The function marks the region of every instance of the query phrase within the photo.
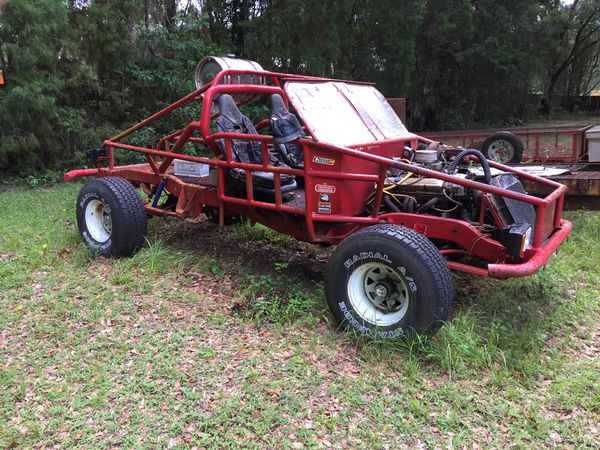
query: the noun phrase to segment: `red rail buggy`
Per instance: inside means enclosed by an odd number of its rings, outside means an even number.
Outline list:
[[[106,142],[94,154],[97,168],[67,172],[65,180],[86,176],[97,176],[82,187],[77,203],[77,221],[84,241],[105,256],[129,256],[143,245],[148,215],[195,218],[204,213],[222,226],[239,216],[314,244],[339,244],[328,264],[325,277],[326,298],[336,320],[363,334],[389,339],[409,330],[434,333],[449,316],[453,297],[450,269],[477,275],[504,278],[529,275],[541,268],[569,235],[572,225],[561,218],[565,186],[487,160],[477,151],[445,146],[408,132],[379,91],[371,84],[253,70],[222,70],[209,83]],[[125,137],[185,105],[198,105],[199,119],[161,139],[153,149],[124,143]],[[247,102],[268,102],[271,112],[255,125],[237,108]],[[116,165],[115,151],[141,152],[147,161],[142,164]],[[543,198],[525,194],[520,179],[546,185],[552,192]],[[141,186],[145,199],[141,199],[136,188]]]

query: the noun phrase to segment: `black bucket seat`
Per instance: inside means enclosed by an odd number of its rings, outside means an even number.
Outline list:
[[[301,169],[304,167],[304,162],[302,146],[298,144],[293,144],[289,142],[305,136],[303,129],[298,119],[294,114],[289,112],[284,103],[282,97],[278,94],[271,95],[270,122],[270,126],[274,136],[275,148],[283,161],[291,167]]]
[[[250,119],[241,113],[232,97],[225,93],[218,98],[220,115],[216,123],[218,131],[225,132],[248,134],[258,134]],[[232,155],[233,161],[245,163],[262,165],[261,142],[250,140],[232,139]],[[256,192],[275,196],[274,173],[266,171],[252,170],[252,184]],[[282,194],[288,193],[298,188],[293,175],[280,174]],[[245,170],[235,168],[230,171],[232,179],[245,184]],[[269,165],[277,167],[289,167],[280,161],[275,154],[269,153]],[[224,155],[225,147],[224,141],[220,139],[219,144]]]

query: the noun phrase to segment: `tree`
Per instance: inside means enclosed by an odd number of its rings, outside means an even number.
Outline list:
[[[475,55],[473,48],[474,37],[473,10],[470,1],[460,0],[446,2],[427,1],[423,22],[420,27],[416,42],[416,60],[412,75],[415,84],[410,97],[410,107],[412,114],[412,128],[418,130],[426,128],[436,129],[442,125],[455,127],[464,122],[464,108],[470,109],[471,97],[476,93],[470,90],[473,86],[470,82],[467,90],[463,85],[465,74],[471,73],[474,68],[473,59]]]
[[[549,56],[546,60],[547,74],[543,96],[540,105],[540,110],[545,113],[552,112],[554,105],[554,99],[557,89],[561,89],[563,94],[576,95],[582,95],[593,86],[598,68],[598,54],[600,50],[600,0],[576,0],[569,6],[558,5],[546,19],[545,37],[554,44],[550,48]]]
[[[42,168],[50,148],[58,144],[54,138],[59,116],[56,106],[57,97],[64,85],[59,69],[64,49],[63,43],[64,30],[68,28],[66,5],[60,0],[13,0],[8,2],[0,19],[0,51],[4,73],[9,82],[0,92],[0,116],[2,123],[0,130],[0,168],[11,168],[17,171],[27,167]]]
[[[175,24],[175,18],[177,11],[177,0],[164,0],[164,8],[163,23],[163,27],[169,31],[173,31]]]
[[[202,8],[208,20],[209,28],[212,40],[220,46],[239,57],[247,57],[246,44],[246,33],[248,25],[262,7],[262,1],[253,2],[249,0],[205,0],[202,4]]]
[[[411,95],[412,125],[417,130],[427,128],[432,129],[472,127],[475,122],[493,122],[513,114],[520,114],[528,100],[528,96],[537,77],[539,69],[533,38],[537,32],[540,3],[532,0],[508,0],[500,3],[490,0],[455,0],[444,2],[429,0],[426,6],[426,12],[416,40],[416,62],[413,74],[415,84]]]
[[[171,0],[9,0],[0,19],[0,66],[8,82],[0,91],[0,170],[31,170],[83,164],[86,149],[99,144],[117,129],[126,126],[193,89],[193,68],[205,55],[230,53],[260,62],[266,69],[375,82],[387,97],[408,96],[412,130],[455,128],[490,125],[512,115],[522,116],[533,92],[544,92],[549,107],[555,94],[581,95],[600,81],[600,0],[576,0],[568,7],[559,0],[405,0]],[[147,131],[137,142],[152,145],[157,136],[198,115],[196,110],[184,108]]]
[[[180,15],[169,11],[169,4],[163,0],[151,0],[141,3],[134,0],[70,0],[67,4],[62,0],[10,0],[0,19],[0,63],[8,82],[0,91],[0,169],[15,172],[52,169],[87,164],[87,151],[123,127],[193,89],[193,68],[203,56],[222,52],[209,43],[205,23],[194,8],[188,8]],[[157,133],[166,132],[197,115],[197,111],[182,110],[168,123],[158,124],[137,142],[152,145]],[[168,26],[164,15],[169,14]]]
[[[269,68],[285,72],[306,73],[322,76],[331,76],[335,74],[341,54],[341,45],[342,25],[349,13],[350,0],[269,0],[261,2],[261,8],[256,11],[253,18],[247,26],[247,54]]]
[[[381,90],[389,97],[406,96],[410,91],[412,84],[411,76],[416,59],[416,37],[425,13],[424,2],[420,0],[401,2],[390,0],[373,1],[369,0],[362,2],[356,1],[352,2],[352,9],[342,34],[342,48],[338,66],[338,72],[353,79],[376,82]]]

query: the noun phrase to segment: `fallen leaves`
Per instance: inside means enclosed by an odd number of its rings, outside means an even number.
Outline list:
[[[549,436],[551,440],[554,444],[559,444],[563,443],[564,440],[563,439],[556,431],[550,429]]]
[[[131,281],[116,285],[109,282],[121,263],[102,258],[92,259],[81,268],[79,245],[67,245],[60,251],[57,267],[38,266],[30,272],[31,282],[2,296],[3,326],[0,330],[0,421],[4,419],[17,447],[58,447],[61,438],[69,446],[110,448],[136,446],[209,448],[217,442],[226,446],[276,448],[280,447],[353,449],[368,446],[383,448],[425,448],[450,446],[476,449],[509,446],[527,429],[526,412],[540,408],[538,419],[546,422],[542,431],[523,446],[581,446],[598,440],[597,415],[583,408],[563,409],[547,393],[557,386],[555,372],[543,371],[530,388],[508,380],[490,381],[490,372],[463,373],[452,380],[434,365],[419,365],[412,374],[405,370],[405,354],[374,345],[360,345],[325,322],[273,324],[230,312],[246,308],[248,300],[236,295],[240,279],[233,268],[243,258],[247,269],[262,273],[273,269],[273,262],[291,261],[278,275],[294,269],[320,281],[328,250],[314,249],[307,244],[276,245],[267,239],[251,240],[234,230],[219,230],[202,222],[192,226],[158,220],[154,233],[193,253],[203,261],[178,272],[146,273],[136,266],[129,274]],[[572,338],[577,344],[561,350],[559,337],[547,343],[570,360],[595,362],[600,354],[599,319]],[[478,294],[476,287],[462,283],[458,289],[475,298]],[[16,259],[18,255],[0,251],[0,262]],[[408,401],[417,399],[424,412],[407,408]],[[210,271],[211,257],[219,263],[219,270]],[[383,353],[385,360],[367,353]],[[516,391],[509,399],[507,389]]]
[[[11,252],[0,252],[0,262],[6,262],[11,261],[17,259],[17,255]]]

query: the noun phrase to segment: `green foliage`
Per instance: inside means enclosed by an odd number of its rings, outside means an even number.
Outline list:
[[[192,69],[203,56],[220,52],[204,36],[204,23],[201,17],[190,15],[181,18],[175,27],[168,29],[158,24],[142,28],[138,25],[142,15],[140,3],[131,0],[122,2],[102,1],[66,3],[60,0],[29,1],[10,0],[0,18],[0,61],[7,83],[0,90],[1,139],[0,144],[0,170],[19,173],[76,167],[88,164],[88,150],[101,144],[103,140],[189,92],[193,87]],[[144,132],[134,135],[131,144],[153,146],[160,137],[198,117],[198,106],[182,109]],[[140,159],[134,155],[124,162],[135,162]]]
[[[40,154],[46,152],[48,147],[57,145],[54,128],[57,124],[56,102],[58,93],[65,85],[57,72],[60,64],[59,56],[62,48],[62,32],[68,28],[66,5],[60,0],[48,0],[41,2],[30,0],[8,2],[1,18],[0,37],[2,60],[6,76],[11,80],[11,89],[0,91],[0,116],[2,120],[2,142],[0,148],[0,169],[11,166],[18,171],[28,167],[42,168]]]
[[[392,0],[353,2],[351,13],[347,18],[342,37],[342,47],[340,57],[341,66],[338,75],[360,80],[376,82],[378,86],[389,97],[407,96],[413,84],[411,80],[416,59],[416,41],[424,15],[426,2],[419,0],[396,2]]]
[[[285,277],[273,275],[247,275],[243,283],[245,287],[241,290],[240,294],[249,300],[248,308],[254,317],[267,320],[281,325],[297,319],[318,321],[318,316],[313,314],[317,311],[322,310],[322,305],[319,297],[324,294],[312,292],[298,280],[292,281]],[[277,263],[275,269],[280,271],[287,267],[286,263]]]
[[[427,10],[417,42],[417,56],[414,94],[411,98],[413,112],[413,124],[418,128],[448,128],[472,127],[475,121],[496,121],[514,114],[523,117],[527,97],[540,73],[536,69],[536,43],[534,36],[537,30],[537,13],[541,4],[527,0],[514,0],[507,2],[477,2],[475,7],[469,1],[455,0],[440,5],[436,2],[427,2]]]
[[[497,124],[514,115],[521,118],[542,105],[531,105],[531,94],[545,93],[545,109],[552,109],[552,96],[559,92],[575,95],[589,91],[599,81],[600,59],[600,0],[582,0],[566,5],[558,1],[536,0],[478,1],[388,0],[261,0],[253,2],[238,0],[203,0],[199,2],[177,2],[173,0],[101,0],[79,1],[47,0],[8,0],[0,17],[0,67],[7,81],[0,89],[0,171],[20,174],[33,171],[60,170],[88,165],[88,150],[101,144],[104,140],[193,90],[193,70],[202,57],[229,52],[260,62],[266,69],[375,82],[387,97],[409,97],[409,126],[412,130],[462,128]],[[176,111],[128,141],[135,145],[154,146],[159,139],[198,117],[197,103]],[[264,117],[264,104],[247,107],[252,116]],[[139,161],[139,157],[131,156],[129,162]]]

